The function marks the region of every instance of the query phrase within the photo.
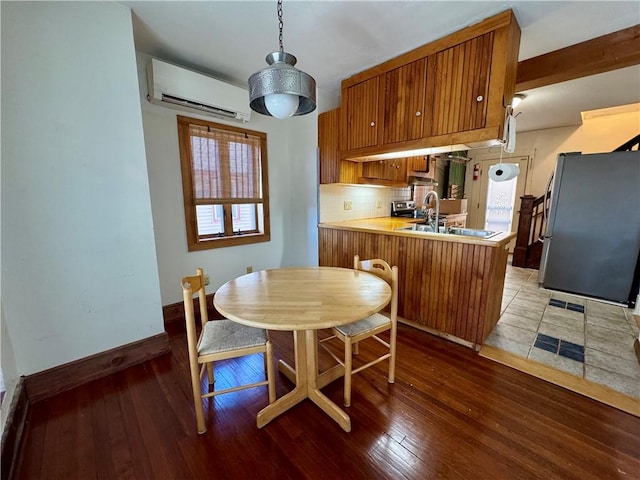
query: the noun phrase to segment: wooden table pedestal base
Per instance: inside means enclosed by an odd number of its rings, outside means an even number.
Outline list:
[[[295,384],[295,388],[290,392],[263,409],[257,414],[257,425],[260,429],[275,418],[293,407],[306,398],[309,399],[340,425],[345,432],[350,432],[351,424],[349,416],[337,405],[322,393],[320,389],[344,374],[343,368],[338,365],[318,376],[316,330],[294,330],[295,370],[283,361],[279,362],[280,371]]]

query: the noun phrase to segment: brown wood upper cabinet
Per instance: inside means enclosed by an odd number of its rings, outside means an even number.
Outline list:
[[[340,108],[321,113],[318,117],[319,174],[319,184],[341,183],[360,184],[372,184],[393,186],[406,185],[408,175],[412,175],[433,178],[435,174],[435,157],[429,156],[424,156],[367,162],[356,162],[345,160],[341,160],[339,152],[339,138]]]
[[[413,150],[462,144],[470,148],[490,145],[502,136],[505,109],[514,93],[521,30],[512,11],[508,10],[343,80],[340,146],[340,158],[361,161],[380,160],[384,154],[405,152]]]
[[[407,167],[407,174],[410,175],[419,177],[435,179],[436,167],[436,157],[429,155],[422,155],[422,156],[409,157],[409,163]]]
[[[398,159],[374,161],[362,163],[362,183],[380,183],[378,182],[369,182],[365,179],[387,181],[389,185],[402,184],[406,184],[407,170],[407,159],[403,158]]]

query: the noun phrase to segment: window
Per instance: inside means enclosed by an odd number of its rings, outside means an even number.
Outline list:
[[[187,237],[189,251],[270,241],[267,170],[267,138],[265,133],[205,121],[186,117],[178,116],[178,131]]]

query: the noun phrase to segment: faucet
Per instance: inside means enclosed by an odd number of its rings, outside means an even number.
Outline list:
[[[424,198],[423,203],[423,210],[425,210],[425,217],[427,221],[432,227],[434,232],[437,233],[439,232],[438,225],[439,227],[439,198],[437,192],[432,190],[427,193]],[[435,197],[435,219],[434,224],[431,218],[431,212],[428,212],[426,206],[429,202],[431,196]]]

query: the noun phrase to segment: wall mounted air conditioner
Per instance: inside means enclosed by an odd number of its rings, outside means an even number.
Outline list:
[[[235,119],[243,122],[248,122],[250,118],[249,95],[248,90],[232,85],[209,76],[167,63],[154,58],[147,65],[148,100],[153,103],[169,107],[209,114],[220,118]]]

